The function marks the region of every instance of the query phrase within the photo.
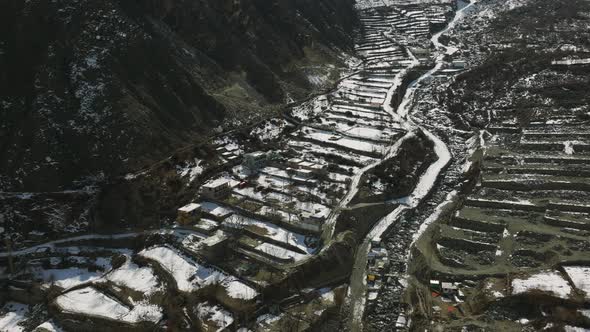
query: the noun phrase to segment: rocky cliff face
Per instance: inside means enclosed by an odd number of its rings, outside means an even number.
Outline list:
[[[169,154],[176,148],[204,138],[223,125],[244,123],[268,106],[284,103],[288,95],[296,97],[309,92],[311,85],[292,63],[306,60],[309,48],[322,49],[323,54],[331,53],[328,49],[345,49],[351,46],[351,34],[356,22],[352,0],[177,0],[157,1],[121,0],[73,0],[41,1],[8,0],[0,2],[0,179],[0,191],[53,191],[83,187],[100,179],[123,174]]]

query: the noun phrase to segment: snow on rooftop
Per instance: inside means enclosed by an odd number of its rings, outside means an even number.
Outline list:
[[[572,289],[568,283],[558,272],[552,271],[547,271],[532,275],[524,279],[518,278],[513,279],[512,282],[513,294],[519,294],[537,290],[549,293],[561,298],[568,298],[571,293]]]
[[[216,188],[222,186],[229,185],[231,180],[223,177],[222,178],[218,178],[207,181],[204,185],[203,183],[203,187],[208,188]]]
[[[208,231],[212,230],[218,227],[219,225],[217,222],[209,219],[201,218],[199,222],[198,222],[196,226],[207,231]]]
[[[304,182],[311,183],[317,182],[318,181],[314,179],[310,179],[303,177],[302,177],[296,173],[294,174],[285,170],[279,168],[269,166],[265,167],[261,170],[261,171],[266,174],[270,175],[274,177],[277,177],[285,179],[296,180]]]
[[[189,213],[194,211],[198,209],[200,206],[199,204],[195,203],[190,203],[178,209],[178,211],[183,212]]]
[[[221,217],[226,216],[234,211],[230,209],[222,206],[216,203],[205,201],[204,202],[198,203],[199,207],[202,211],[210,214],[214,216]]]
[[[217,230],[215,234],[212,235],[201,241],[202,246],[212,246],[224,241],[228,238],[226,233],[221,230]]]
[[[161,308],[155,305],[145,304],[139,304],[130,308],[91,287],[86,287],[63,294],[56,298],[55,303],[64,313],[79,314],[115,320],[123,321],[129,323],[136,323],[146,321],[158,323],[163,317]]]
[[[576,266],[564,266],[564,269],[567,274],[572,282],[574,286],[586,294],[586,298],[590,298],[590,267]]]

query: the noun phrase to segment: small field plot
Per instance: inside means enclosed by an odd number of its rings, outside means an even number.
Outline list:
[[[163,316],[161,308],[155,305],[138,303],[134,306],[130,307],[105,294],[100,292],[92,287],[84,287],[86,288],[77,289],[61,295],[55,299],[55,303],[62,313],[82,315],[101,318],[128,323],[150,322],[155,323],[159,322]]]

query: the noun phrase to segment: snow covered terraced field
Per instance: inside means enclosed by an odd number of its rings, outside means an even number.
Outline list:
[[[506,297],[532,298],[545,296],[550,301],[565,301],[577,307],[589,299],[585,281],[589,276],[588,260],[590,228],[590,153],[586,147],[589,143],[587,123],[579,118],[580,111],[576,108],[548,108],[539,110],[533,120],[525,122],[516,119],[514,110],[508,109],[492,111],[492,122],[485,133],[480,166],[481,174],[477,185],[453,214],[440,219],[438,224],[432,228],[430,267],[433,272],[445,278],[486,280],[484,286],[466,283],[460,287],[469,296],[486,296],[484,303],[491,303]]]
[[[559,256],[561,261],[574,260],[590,248],[588,240],[590,220],[590,176],[589,168],[590,154],[585,147],[588,143],[588,135],[584,124],[567,120],[568,110],[557,112],[548,109],[542,121],[533,121],[520,131],[511,116],[498,114],[498,122],[491,127],[492,134],[486,144],[480,185],[467,199],[463,208],[450,219],[449,226],[441,226],[437,249],[440,258],[446,265],[486,271],[490,269],[538,268],[546,265],[544,257],[549,254]],[[556,245],[570,248],[567,252],[554,249]]]
[[[234,277],[226,274],[212,267],[208,267],[198,263],[183,255],[173,248],[167,247],[152,247],[142,251],[138,254],[157,263],[172,276],[179,290],[185,292],[193,292],[210,285],[219,285],[224,288],[228,296],[236,299],[251,300],[257,296],[257,292],[253,289]]]
[[[247,222],[248,235],[240,241],[244,253],[251,258],[261,259],[260,255],[280,265],[285,260],[300,261],[313,252],[310,248],[298,248],[286,239],[271,236],[276,232],[260,226],[276,224],[275,228],[292,230],[296,234],[307,234],[301,238],[311,245],[316,242],[324,222],[349,189],[354,177],[359,177],[363,168],[379,162],[385,155],[390,147],[406,132],[395,114],[388,113],[383,105],[391,102],[391,94],[400,86],[409,58],[405,49],[384,35],[391,32],[391,21],[402,14],[391,12],[384,14],[368,11],[363,13],[364,31],[358,42],[357,51],[365,60],[356,73],[342,80],[334,91],[328,95],[317,97],[291,110],[292,117],[302,122],[299,128],[279,141],[285,150],[275,151],[280,157],[260,168],[254,175],[242,166],[236,166],[230,176],[233,181],[248,180],[248,185],[239,188],[233,187],[231,196],[223,202],[229,208],[235,207],[255,219],[242,216],[242,220],[259,220],[257,226]],[[261,232],[251,231],[253,227]],[[237,224],[231,221],[227,224]]]

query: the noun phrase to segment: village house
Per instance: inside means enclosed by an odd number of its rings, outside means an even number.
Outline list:
[[[458,288],[456,284],[451,282],[442,282],[441,285],[442,293],[445,295],[449,296],[453,296],[457,294]]]
[[[314,212],[304,211],[298,215],[298,222],[302,228],[312,231],[316,232],[320,231],[322,225],[326,219],[330,211],[324,211]]]
[[[329,214],[329,210],[317,210],[312,212],[308,211],[303,211],[300,215],[300,219],[304,222],[306,222],[316,224],[321,224],[325,221]]]
[[[287,172],[291,172],[298,177],[304,179],[309,179],[313,177],[314,173],[313,171],[307,169],[295,168],[287,168]]]
[[[219,224],[215,221],[210,219],[204,218],[200,218],[200,219],[196,224],[192,225],[194,229],[195,229],[205,234],[212,234],[219,228]]]
[[[232,210],[213,202],[203,202],[196,204],[198,205],[197,209],[200,211],[200,215],[204,217],[209,217],[217,221],[221,221],[233,214]]]
[[[218,229],[213,235],[205,239],[199,243],[200,249],[200,254],[210,260],[217,260],[222,258],[225,254],[227,247],[228,241],[228,237],[226,233]]]
[[[303,170],[316,171],[320,171],[326,169],[327,167],[326,165],[322,165],[309,161],[304,160],[299,158],[292,158],[287,161],[288,166],[292,169],[297,170],[299,169]]]
[[[430,285],[430,289],[436,292],[441,292],[441,284],[439,280],[430,280],[429,287]]]
[[[197,222],[199,219],[199,211],[200,205],[196,203],[190,203],[178,209],[177,214],[177,222],[182,225],[188,225]]]
[[[302,161],[303,163],[303,159],[297,158],[291,158],[287,160],[287,164],[289,167],[296,168],[300,167],[299,165]]]
[[[205,197],[213,199],[222,199],[228,196],[231,192],[231,188],[229,180],[221,178],[222,179],[218,179],[212,180],[204,184],[201,188],[201,194]]]
[[[322,165],[312,162],[306,161],[304,161],[300,163],[299,167],[304,169],[313,170],[319,171],[317,170],[323,170],[327,168],[327,165]]]

